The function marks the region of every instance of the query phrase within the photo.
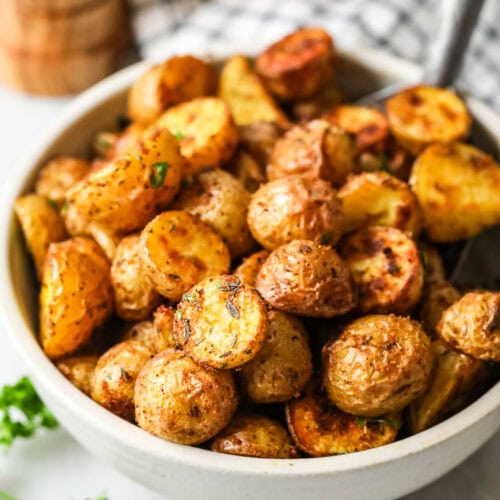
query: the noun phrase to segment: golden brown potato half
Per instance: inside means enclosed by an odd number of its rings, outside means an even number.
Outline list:
[[[168,350],[158,354],[146,364],[138,376],[135,391],[136,418],[138,425],[147,431],[164,439],[178,443],[196,445],[208,440],[224,429],[231,419],[237,407],[237,397],[232,372],[225,370],[209,370],[200,366],[180,351]]]
[[[308,382],[312,374],[312,361],[307,334],[303,325],[298,319],[279,311],[271,310],[268,314],[268,326],[266,339],[256,356],[241,368],[241,379],[243,391],[256,403],[272,403],[286,401],[298,395]]]
[[[41,278],[43,270],[44,261],[49,245],[54,242],[58,242],[64,240],[67,236],[63,220],[56,207],[52,206],[48,199],[38,194],[30,194],[17,198],[15,203],[14,210],[20,224],[23,234],[25,240],[29,250],[32,255],[38,277]]]
[[[243,185],[247,192],[252,193],[256,191],[260,186],[262,184],[266,182],[266,178],[264,170],[254,158],[248,153],[242,150],[239,150],[231,162],[229,169],[233,174]]]
[[[255,158],[261,167],[265,167],[276,142],[283,134],[287,127],[281,124],[274,122],[255,122],[238,126],[241,146],[245,149]]]
[[[418,302],[421,296],[423,284],[423,269],[416,244],[408,235],[396,228],[381,226],[373,226],[352,234],[341,243],[341,253],[357,286],[359,294],[359,309],[364,313],[372,312],[404,314],[408,314]]]
[[[266,260],[259,271],[256,282],[256,287],[266,301],[275,308],[289,313],[312,317],[323,317],[327,318],[344,314],[354,306],[355,302],[349,270],[347,266],[330,246],[326,246],[310,240],[295,240],[274,250]]]
[[[84,355],[80,356],[71,356],[60,360],[56,362],[56,366],[61,373],[76,387],[85,394],[90,395],[91,383],[91,379],[93,375],[94,369],[98,361],[98,357],[93,355]]]
[[[157,291],[162,295],[174,302],[180,301],[182,295],[194,285],[205,277],[215,275],[228,273],[230,265],[230,254],[222,238],[196,216],[184,211],[168,211],[162,213],[152,220],[143,230],[140,237],[141,253],[145,270]]]
[[[119,317],[126,320],[142,320],[148,318],[156,307],[160,305],[162,298],[156,291],[145,270],[143,262],[140,254],[141,250],[139,242],[139,235],[136,234],[123,238],[120,242],[116,250],[116,254],[112,262],[111,269],[111,277],[114,293],[116,312]]]
[[[192,100],[197,97],[213,94],[216,88],[217,75],[213,66],[197,58],[188,55],[172,57],[163,63],[150,69],[139,78],[132,86],[128,95],[128,114],[131,119],[141,124],[148,125],[161,115],[164,110],[173,105]]]
[[[415,161],[409,182],[419,201],[423,216],[423,227],[430,239],[437,242],[451,242],[471,237],[500,222],[500,167],[493,158],[474,147],[466,144],[457,143],[455,144],[435,144],[427,148]]]
[[[201,97],[191,101],[177,105],[169,109],[155,122],[154,126],[167,129],[177,137],[181,153],[185,160],[184,176],[188,176],[208,167],[217,167],[232,158],[238,142],[238,132],[227,106],[222,100],[214,97]]]
[[[444,281],[437,282],[433,281],[427,283],[422,294],[422,299],[419,316],[425,330],[430,336],[435,337],[435,329],[444,311],[455,302],[459,300],[461,296],[459,292],[451,283]]]
[[[290,175],[300,175],[317,178],[321,178],[330,182],[337,186],[342,185],[347,177],[354,170],[354,159],[356,152],[355,144],[348,133],[324,120],[317,119],[302,125],[296,125],[287,132],[277,141],[269,159],[267,167],[267,176],[269,180],[273,180]]]
[[[244,259],[242,263],[235,270],[233,274],[240,279],[241,283],[249,286],[255,288],[257,275],[264,262],[267,258],[269,256],[270,252],[266,250],[262,250],[255,253]]]
[[[391,414],[383,418],[373,418],[359,417],[346,413],[332,405],[324,394],[310,388],[305,395],[300,398],[289,401],[286,406],[286,416],[289,430],[297,446],[304,452],[311,456],[316,457],[351,453],[381,446],[393,442],[397,435],[401,422],[399,416]]]
[[[234,455],[262,458],[272,458],[276,459],[283,458],[298,458],[298,452],[287,431],[281,423],[265,416],[257,415],[237,415],[224,430],[213,439],[210,446],[211,450],[216,452]]]
[[[421,85],[408,88],[396,94],[385,102],[385,107],[391,133],[395,136],[399,143],[413,154],[418,154],[427,146],[433,143],[447,143],[462,139],[467,136],[471,123],[471,119],[462,100],[450,91],[442,88]]]
[[[187,211],[197,216],[215,230],[224,240],[232,256],[236,257],[249,252],[254,244],[247,222],[248,204],[250,200],[250,196],[241,182],[228,172],[220,169],[201,172],[190,183],[186,183],[172,208]]]
[[[420,230],[421,221],[420,210],[416,197],[407,184],[393,176],[383,172],[366,172],[356,175],[351,175],[339,191],[338,195],[342,202],[342,210],[344,217],[344,232],[351,232],[367,226],[392,226],[407,232],[413,237],[417,237]]]
[[[500,362],[500,292],[476,291],[466,294],[444,311],[439,322],[436,327],[436,331],[441,338],[456,349],[478,359]]]
[[[399,412],[412,401],[424,393],[427,386],[433,365],[433,355],[430,341],[419,323],[408,318],[391,315],[370,315],[356,320],[345,327],[339,337],[323,348],[323,382],[329,398],[335,405],[344,411],[361,416],[376,417],[393,412]]]
[[[128,340],[114,345],[100,357],[95,368],[91,382],[91,395],[92,399],[113,413],[130,421],[134,421],[135,408],[134,403],[134,389],[137,377],[140,371],[154,353],[140,341]]]
[[[288,118],[276,103],[258,76],[253,70],[247,58],[241,55],[235,55],[226,60],[222,68],[219,80],[219,97],[226,102],[237,125],[246,125],[258,122],[275,122],[284,125],[288,124]]]
[[[110,279],[110,265],[100,248],[93,240],[76,237],[65,241],[51,244],[48,249],[43,268],[42,286],[40,294],[40,339],[45,354],[53,360],[75,352],[89,340],[95,328],[102,324],[113,311],[113,291]]]
[[[435,358],[435,365],[429,385],[425,393],[419,398],[411,403],[409,407],[409,424],[411,432],[415,434],[424,430],[451,416],[462,409],[474,399],[486,378],[486,370],[484,362],[476,359],[454,350],[438,339],[432,345]]]
[[[237,277],[229,275],[205,278],[185,294],[178,305],[174,321],[174,335],[177,342],[190,357],[198,363],[208,367],[225,369],[237,368],[255,357],[265,341],[268,323],[265,304],[257,292],[252,288],[242,284]]]
[[[50,161],[42,167],[36,181],[35,188],[35,192],[49,200],[58,207],[62,206],[65,200],[66,192],[89,172],[90,168],[90,164],[86,161],[80,159],[68,157],[57,157]]]
[[[296,121],[311,120],[315,118],[319,118],[336,106],[340,105],[344,99],[342,92],[336,87],[330,83],[324,88],[310,97],[294,102],[291,107],[291,112]]]
[[[318,28],[301,28],[274,43],[256,58],[256,70],[266,85],[274,95],[283,100],[290,100],[308,97],[327,85],[331,80],[333,75],[334,47],[332,39],[328,33]]]

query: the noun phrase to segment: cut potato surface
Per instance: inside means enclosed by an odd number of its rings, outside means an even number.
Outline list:
[[[270,252],[266,250],[261,250],[244,259],[242,263],[235,270],[233,274],[240,279],[241,283],[247,285],[251,287],[255,287],[256,283],[256,279],[259,271],[267,257],[269,256]]]
[[[265,305],[258,293],[252,288],[242,284],[237,277],[228,275],[209,277],[199,283],[183,296],[178,306],[174,322],[174,334],[178,344],[182,346],[183,350],[198,363],[208,367],[228,369],[243,365],[256,356],[266,338],[268,321]]]

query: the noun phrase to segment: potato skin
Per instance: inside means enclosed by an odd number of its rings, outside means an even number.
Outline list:
[[[355,302],[349,271],[346,265],[332,248],[310,240],[295,240],[274,250],[266,260],[259,271],[256,282],[256,287],[266,301],[276,309],[295,314],[312,317],[323,317],[327,318],[346,313],[354,306]]]
[[[458,350],[478,359],[500,362],[500,292],[476,291],[467,293],[459,300],[453,304],[444,311],[436,328],[439,337]]]
[[[113,292],[110,280],[110,268],[107,260],[99,246],[93,240],[76,237],[63,242],[53,243],[49,246],[44,264],[40,297],[40,339],[45,354],[51,359],[57,359],[76,351],[89,340],[95,328],[102,324],[113,311]]]
[[[266,248],[272,250],[293,240],[317,240],[334,245],[340,238],[343,226],[343,219],[341,205],[336,192],[327,182],[321,179],[307,178],[299,176],[289,176],[264,184],[252,195],[248,210],[248,224],[255,239]]]
[[[237,398],[232,373],[224,370],[208,370],[200,366],[180,351],[167,350],[158,354],[147,363],[138,376],[135,389],[136,418],[138,425],[147,431],[164,439],[178,443],[196,445],[213,437],[229,423],[237,407]]]
[[[115,414],[130,421],[134,421],[134,389],[137,377],[141,369],[154,354],[144,343],[133,340],[128,340],[114,345],[100,357],[95,368],[91,382],[91,395],[92,399]]]
[[[433,365],[433,357],[431,343],[420,324],[410,319],[393,315],[370,315],[356,320],[345,327],[339,337],[322,349],[323,382],[329,399],[342,410],[359,416],[376,417],[393,412],[399,412],[413,400],[422,395],[426,388]]]
[[[214,368],[229,369],[238,367],[246,363],[258,353],[266,338],[268,322],[265,304],[261,297],[254,289],[242,284],[237,277],[229,275],[205,278],[186,293],[178,305],[174,321],[174,335],[177,342],[192,359],[202,365]]]
[[[290,100],[309,97],[329,83],[333,75],[334,46],[330,35],[322,29],[316,28],[301,28],[277,41],[256,58],[256,70],[272,93],[283,100]]]
[[[266,339],[256,356],[241,367],[241,379],[243,391],[256,403],[272,403],[286,401],[298,395],[308,382],[312,374],[312,358],[307,334],[303,325],[298,319],[279,311],[272,310],[268,311],[268,326]]]
[[[92,355],[83,355],[81,356],[72,356],[61,359],[56,362],[56,366],[61,373],[76,387],[81,391],[87,395],[90,395],[91,383],[91,379],[99,357]]]
[[[263,458],[298,458],[298,452],[287,431],[279,422],[267,417],[259,415],[237,415],[224,430],[213,439],[210,446],[211,450],[216,452],[244,456]]]
[[[262,250],[255,253],[244,259],[242,263],[237,267],[233,273],[235,276],[239,278],[241,283],[249,286],[255,288],[257,275],[262,265],[269,255],[271,253],[267,250]]]
[[[154,318],[153,322],[155,337],[156,352],[159,352],[177,347],[177,344],[174,336],[173,327],[175,310],[162,304],[154,313]]]

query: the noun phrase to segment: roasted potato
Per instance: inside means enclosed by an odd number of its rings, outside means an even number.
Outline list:
[[[308,97],[327,85],[333,77],[334,45],[329,34],[320,28],[301,28],[274,43],[258,56],[256,60],[256,70],[272,93],[282,100],[290,100]]]
[[[467,136],[471,123],[471,119],[462,100],[449,90],[428,86],[420,85],[405,89],[387,100],[384,104],[391,132],[400,144],[413,154],[418,154],[427,146],[434,143],[447,143],[462,139]]]
[[[286,401],[298,395],[310,379],[312,372],[311,354],[307,334],[303,325],[298,319],[279,311],[271,310],[268,314],[268,325],[266,339],[256,356],[241,367],[241,379],[243,391],[256,403],[272,403]]]
[[[428,147],[415,161],[409,182],[419,201],[423,216],[423,227],[430,240],[438,242],[451,242],[471,237],[500,222],[500,167],[493,158],[474,147],[466,144],[456,143],[454,144],[435,144]]]
[[[298,452],[287,431],[281,423],[265,416],[257,415],[237,415],[224,430],[213,439],[210,446],[212,451],[234,455],[246,456],[262,458],[298,458]]]
[[[173,105],[192,100],[197,97],[213,94],[216,88],[217,75],[213,66],[197,58],[188,55],[172,57],[163,63],[151,68],[138,79],[132,86],[128,95],[128,114],[131,119],[141,124],[148,125],[161,115],[164,110]]]
[[[248,209],[248,225],[253,236],[264,247],[271,250],[293,240],[318,240],[326,244],[335,244],[340,238],[343,227],[342,208],[335,189],[327,182],[321,179],[298,176],[288,176],[262,185],[252,196]]]
[[[35,192],[49,200],[58,207],[62,206],[65,200],[66,192],[89,172],[90,166],[88,162],[81,159],[66,157],[57,157],[47,163],[42,168],[37,178],[35,186]]]
[[[354,170],[354,161],[356,150],[354,143],[348,133],[324,120],[314,120],[302,125],[296,125],[287,132],[277,141],[269,159],[267,167],[267,176],[269,180],[273,180],[290,175],[300,175],[317,178],[321,178],[330,182],[337,186],[342,185],[347,177]]]
[[[444,311],[455,302],[459,300],[461,296],[459,292],[451,283],[444,281],[431,281],[425,285],[424,291],[420,308],[419,316],[426,332],[433,337],[435,337],[435,329]]]
[[[123,341],[131,340],[138,341],[146,345],[151,351],[156,352],[160,352],[156,349],[155,338],[155,331],[154,324],[152,319],[146,319],[148,320],[139,321],[126,328],[125,332],[123,336]]]
[[[199,444],[215,436],[229,423],[237,407],[237,398],[232,373],[226,370],[208,370],[198,365],[181,351],[167,350],[158,354],[146,364],[138,376],[135,389],[135,414],[138,425],[150,433],[173,442],[192,445]]]
[[[229,275],[205,278],[185,294],[178,305],[174,321],[174,335],[177,342],[194,361],[207,367],[229,369],[241,366],[256,356],[265,341],[268,323],[265,304],[259,295],[253,288],[242,284],[237,277]]]
[[[43,267],[42,286],[40,294],[40,338],[44,352],[51,359],[56,359],[75,352],[89,340],[95,328],[102,324],[113,311],[113,291],[110,279],[110,266],[100,247],[93,240],[76,237],[63,242],[53,243],[49,246]]]
[[[330,111],[334,106],[338,106],[343,101],[344,97],[342,93],[338,88],[331,84],[330,84],[310,97],[296,101],[291,106],[291,112],[296,121],[311,120],[315,118],[319,118]]]
[[[236,268],[233,274],[239,279],[241,283],[249,286],[255,288],[256,281],[257,275],[264,262],[267,258],[269,256],[270,252],[266,250],[262,250],[255,253],[244,259],[242,263]]]
[[[283,134],[288,127],[276,122],[254,122],[244,125],[238,127],[241,145],[246,150],[257,160],[261,167],[265,167],[276,142]]]
[[[162,213],[152,220],[143,230],[140,237],[141,253],[144,265],[144,269],[158,292],[165,297],[174,302],[179,301],[183,293],[188,290],[195,284],[207,276],[228,273],[230,265],[230,257],[228,249],[222,239],[206,224],[197,217],[185,211],[168,211]]]
[[[314,317],[323,317],[327,318],[344,314],[354,306],[355,300],[348,267],[331,247],[322,245],[317,242],[309,240],[295,240],[274,250],[266,260],[259,271],[256,282],[256,287],[266,301],[275,308],[293,314]]]
[[[49,245],[54,242],[58,242],[64,240],[67,236],[63,220],[60,215],[57,209],[51,204],[47,198],[37,194],[29,194],[17,198],[14,208],[15,213],[19,222],[28,248],[33,258],[38,277],[41,278],[43,270],[44,261]]]
[[[421,221],[420,210],[416,197],[406,183],[384,172],[366,172],[356,175],[351,175],[339,191],[338,195],[342,202],[342,210],[344,217],[344,232],[352,232],[367,226],[392,226],[407,232],[413,237],[417,237],[420,230]]]
[[[80,356],[71,356],[60,360],[56,362],[56,366],[61,373],[76,387],[85,394],[90,395],[91,383],[91,379],[99,357],[92,355],[82,355]]]
[[[91,394],[92,399],[113,413],[125,419],[133,421],[135,412],[134,399],[134,389],[137,377],[141,369],[154,354],[144,343],[133,340],[127,340],[114,345],[99,358],[91,380]]]
[[[167,129],[176,136],[180,146],[181,153],[185,160],[183,172],[186,177],[209,167],[217,167],[232,158],[238,142],[238,132],[226,104],[220,99],[213,97],[201,97],[191,101],[177,105],[169,109],[155,122],[154,126]]]
[[[417,304],[421,296],[423,284],[423,270],[416,244],[407,234],[396,228],[381,226],[373,226],[352,234],[342,242],[340,252],[350,270],[353,280],[357,286],[359,294],[359,310],[364,313],[373,312],[385,313],[408,314]]]
[[[466,294],[444,311],[436,327],[439,337],[456,349],[477,359],[495,361],[500,362],[500,292],[474,291]]]
[[[203,171],[191,182],[184,186],[173,207],[174,209],[185,210],[197,216],[215,230],[224,240],[232,256],[236,257],[249,252],[254,244],[247,222],[248,205],[250,197],[241,182],[228,172],[220,169]]]
[[[332,403],[344,411],[357,415],[369,417],[376,417],[393,412],[399,412],[412,401],[423,394],[427,386],[433,365],[433,355],[430,340],[418,323],[408,318],[391,315],[370,315],[356,320],[345,327],[340,336],[324,347],[322,355],[323,381],[328,396]]]
[[[373,418],[359,417],[346,413],[332,405],[323,393],[311,387],[302,398],[290,400],[286,406],[286,416],[289,430],[297,446],[304,452],[313,457],[317,457],[350,453],[377,447],[390,443],[395,440],[401,423],[398,415],[389,415],[385,418]]]
[[[259,164],[250,154],[242,150],[239,150],[231,162],[229,169],[233,174],[241,183],[243,185],[247,192],[252,193],[256,191],[266,180],[264,169]]]
[[[104,159],[108,161],[115,159],[128,153],[138,147],[147,129],[145,126],[138,123],[133,122],[114,139],[108,135],[107,138],[108,142],[110,142],[109,146],[105,149],[105,144],[102,144],[105,154]],[[100,136],[102,141],[106,141],[106,136]]]

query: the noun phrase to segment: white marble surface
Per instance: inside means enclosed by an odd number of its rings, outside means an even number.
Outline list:
[[[109,500],[158,500],[162,497],[131,481],[88,453],[63,430],[59,429],[16,444],[11,450],[4,454],[0,452],[0,492],[7,492],[18,500],[73,500],[93,499],[104,493]],[[53,99],[29,97],[0,88],[0,134],[1,140],[0,183],[4,182],[4,174],[13,167],[19,153],[67,103],[69,99]],[[443,499],[464,500],[492,500],[500,498],[500,475],[498,471],[498,463],[500,459],[500,432],[488,443],[466,462],[435,483],[420,491],[409,496],[408,500],[439,500]],[[6,337],[0,321],[0,385],[14,382],[27,371],[22,361]]]

